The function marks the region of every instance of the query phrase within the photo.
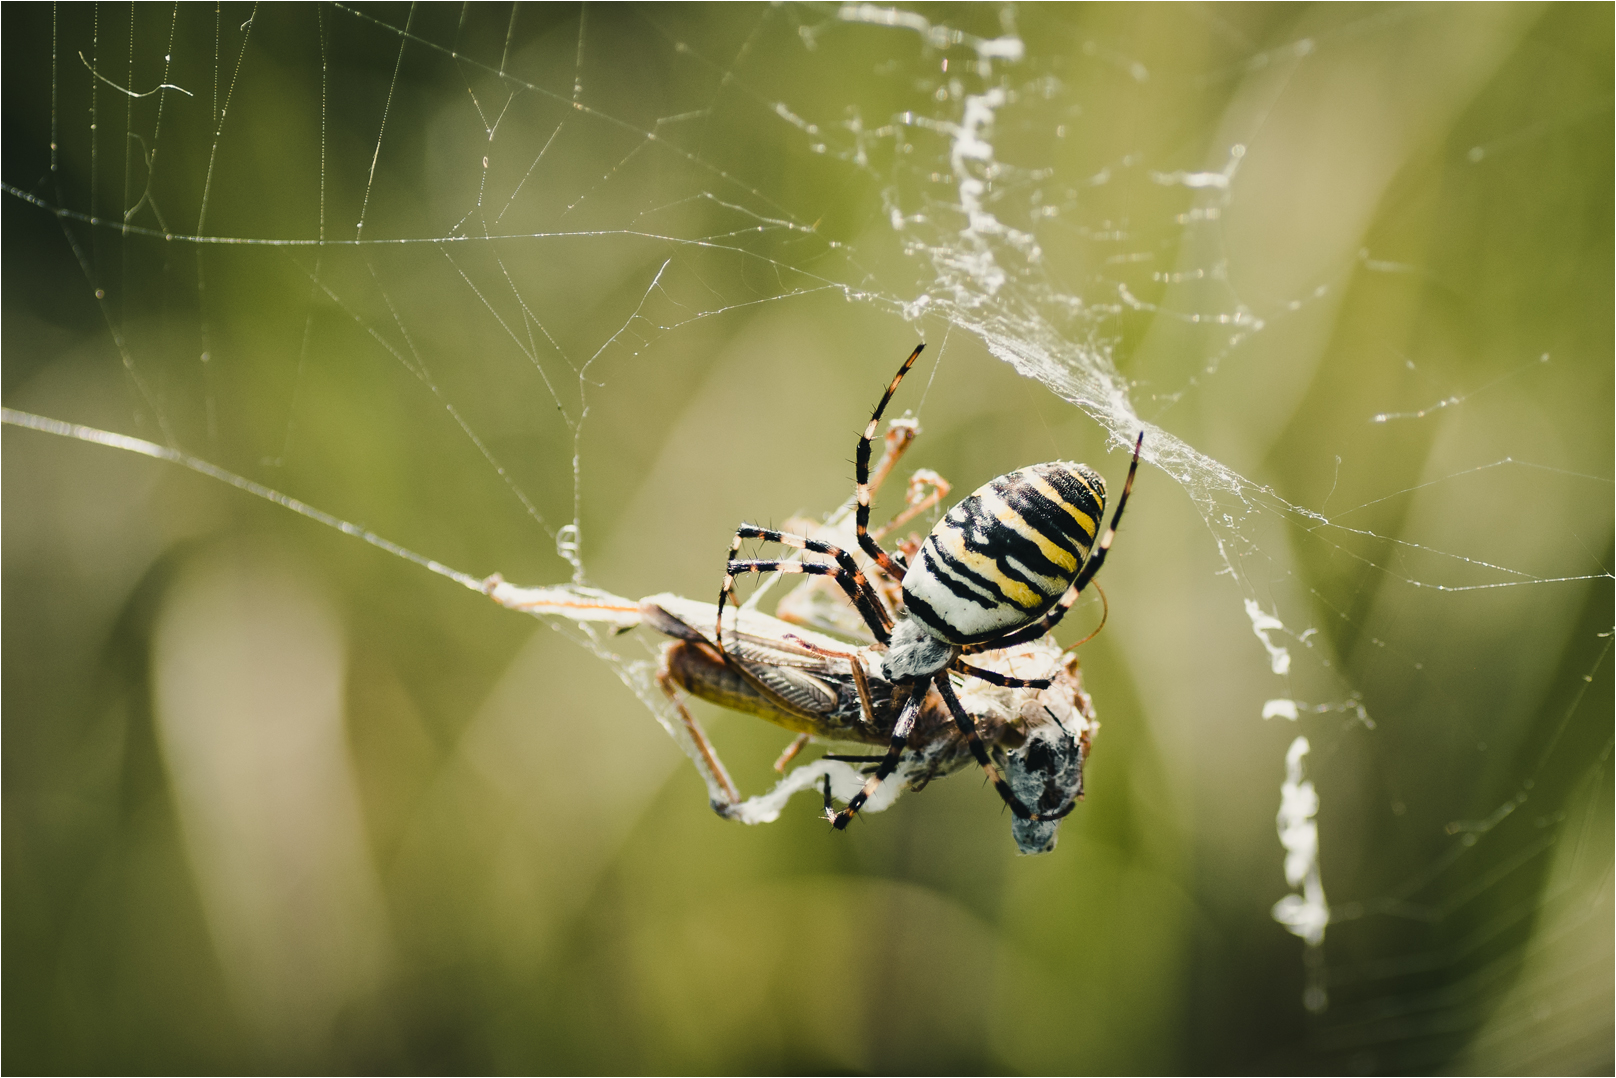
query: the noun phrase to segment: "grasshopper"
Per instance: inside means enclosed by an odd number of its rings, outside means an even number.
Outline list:
[[[877,649],[857,646],[749,609],[726,614],[724,655],[715,645],[716,606],[668,594],[647,597],[638,604],[642,622],[673,639],[662,647],[657,680],[674,704],[696,749],[693,759],[721,794],[711,800],[717,814],[750,823],[774,818],[790,795],[814,785],[822,789],[828,819],[833,798],[847,802],[864,786],[865,776],[848,764],[875,764],[880,756],[828,754],[792,772],[768,795],[743,801],[703,729],[679,696],[679,689],[732,710],[758,716],[799,734],[774,766],[781,772],[811,740],[887,747],[899,713],[912,692],[925,691],[906,752],[888,792],[870,800],[865,812],[888,807],[901,785],[918,791],[931,781],[972,764],[974,757],[939,692],[929,684],[893,684],[870,672],[881,670]],[[1018,798],[1041,815],[1059,814],[1083,796],[1083,766],[1096,723],[1092,701],[1082,686],[1077,660],[1045,638],[981,657],[986,668],[1020,677],[1049,679],[1048,689],[1006,688],[972,680],[956,688],[957,695]],[[1054,848],[1058,820],[1014,818],[1011,833],[1022,853],[1040,853]]]

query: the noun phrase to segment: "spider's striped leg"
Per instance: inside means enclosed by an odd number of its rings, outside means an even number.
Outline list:
[[[848,823],[874,793],[883,781],[895,771],[908,738],[913,729],[921,706],[926,696],[924,682],[915,686],[913,692],[904,705],[895,726],[888,751],[875,772],[844,809],[832,817],[833,826],[838,830],[845,829]]]
[[[859,609],[876,639],[884,642],[893,625],[893,621],[866,576],[849,553],[831,544],[821,540],[743,524],[732,546],[731,561],[739,543],[743,538],[754,538],[824,555],[834,559],[841,572],[819,574],[833,576]],[[867,605],[861,607],[859,597],[849,590],[850,586],[857,589]],[[815,573],[812,568],[804,572]]]
[[[969,645],[962,649],[963,655],[1003,649],[1040,638],[1052,630],[1075,603],[1081,591],[1074,583],[1063,595],[1053,608],[1035,622],[997,638],[977,644]]]
[[[932,678],[973,755],[1003,800],[1017,817],[1024,819],[1034,818],[1034,814],[1017,798],[989,756],[974,723],[959,701],[948,678],[947,671],[941,671]]]
[[[715,640],[721,653],[728,654],[722,639],[723,628],[722,619],[725,607],[734,597],[734,579],[737,574],[778,572],[784,574],[797,574],[827,576],[837,581],[858,608],[872,632],[884,643],[891,635],[879,617],[885,612],[876,606],[873,610],[866,606],[866,599],[860,592],[857,585],[839,565],[780,560],[733,559],[727,562],[724,582],[720,593],[715,631]]]
[[[1075,806],[1075,800],[1054,813],[1035,813],[1019,800],[990,758],[973,721],[960,703],[949,681],[947,671],[934,675],[933,680],[954,718],[957,727],[965,738],[974,757],[984,770],[999,796],[1018,818],[1042,821],[1058,820],[1069,814]]]
[[[956,659],[947,669],[976,678],[1001,687],[1018,688],[1048,689],[1052,684],[1051,679],[1024,679],[1009,676],[971,665]]]
[[[1137,471],[1144,434],[1142,430],[1137,439],[1132,459],[1123,490],[1119,498],[1109,527],[1092,554],[1075,579],[1073,588],[1080,592],[1098,572],[1113,541],[1119,521],[1130,495]]]
[[[860,548],[892,579],[900,582],[905,572],[869,533],[869,523],[872,497],[870,475],[871,446],[884,410],[903,379],[925,346],[922,342],[908,357],[890,383],[859,440],[856,449],[856,530]]]
[[[1003,636],[980,644],[969,645],[962,649],[962,654],[972,654],[1008,648],[1037,639],[1049,632],[1058,624],[1079,596],[1079,591],[1074,585],[1062,598],[1055,608],[1034,623]],[[1101,586],[1094,582],[1093,587],[1100,595],[1103,606],[1101,623],[1082,640],[1069,646],[1066,650],[1070,651],[1096,636],[1108,619],[1108,601]]]
[[[722,616],[726,603],[734,597],[734,577],[736,572],[776,572],[829,576],[835,580],[858,610],[878,642],[889,640],[892,621],[864,574],[846,551],[825,542],[744,523],[737,531],[731,545],[719,599],[715,638],[722,653]],[[760,539],[793,548],[811,551],[833,557],[835,564],[773,560],[741,559],[736,558],[741,543],[748,538]]]

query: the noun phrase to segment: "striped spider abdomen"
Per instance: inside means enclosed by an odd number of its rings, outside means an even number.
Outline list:
[[[927,537],[903,580],[904,606],[910,617],[921,622],[930,635],[956,648],[994,639],[1043,615],[1072,586],[1093,547],[1106,501],[1104,479],[1084,464],[1058,461],[1026,467],[993,479],[950,510]]]

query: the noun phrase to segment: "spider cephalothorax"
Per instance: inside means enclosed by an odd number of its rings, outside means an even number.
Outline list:
[[[966,663],[963,655],[1007,648],[1039,638],[1054,628],[1104,562],[1136,475],[1143,434],[1136,441],[1128,475],[1108,530],[1095,542],[1106,499],[1104,481],[1088,466],[1061,461],[1031,466],[997,477],[952,508],[926,538],[909,566],[883,549],[869,531],[871,448],[883,411],[925,345],[915,348],[892,380],[860,438],[856,453],[856,533],[860,549],[889,580],[902,581],[903,609],[893,618],[852,554],[827,542],[746,524],[736,530],[719,599],[715,639],[723,652],[723,608],[732,596],[736,573],[774,572],[818,574],[834,578],[886,652],[882,662],[884,678],[895,683],[932,682],[973,753],[1019,821],[1049,823],[1069,814],[1076,799],[1048,808],[1039,796],[1030,807],[995,766],[949,680],[950,671],[1006,687],[1049,688],[1048,679],[1019,679]],[[863,789],[832,819],[841,829],[897,767],[925,693],[915,691],[894,724],[888,752]],[[826,556],[829,561],[738,559],[741,541],[757,538]],[[1048,766],[1030,767],[1022,777],[1026,791],[1052,783],[1074,752],[1052,745]]]

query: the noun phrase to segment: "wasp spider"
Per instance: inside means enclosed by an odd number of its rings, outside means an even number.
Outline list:
[[[911,565],[884,550],[869,532],[871,448],[882,414],[922,349],[922,343],[910,354],[888,386],[858,442],[856,452],[856,531],[859,547],[879,572],[902,584],[903,609],[893,618],[851,553],[820,540],[744,524],[734,533],[718,603],[717,642],[725,661],[723,607],[733,599],[736,574],[776,572],[826,575],[840,586],[884,650],[882,677],[893,684],[933,683],[976,760],[1019,820],[1055,821],[1069,813],[1076,801],[1040,812],[1025,804],[995,765],[948,678],[950,671],[1007,687],[1048,688],[1051,681],[1016,678],[967,663],[962,656],[1012,647],[1041,637],[1054,628],[1103,565],[1136,475],[1143,434],[1138,437],[1124,488],[1106,533],[1095,542],[1105,505],[1105,481],[1086,465],[1063,461],[1033,465],[995,478],[952,508],[922,543]],[[912,693],[893,726],[888,751],[864,786],[833,819],[836,829],[843,829],[885,779],[895,771],[914,728],[925,692]],[[756,539],[824,555],[830,561],[739,559],[742,541]]]

